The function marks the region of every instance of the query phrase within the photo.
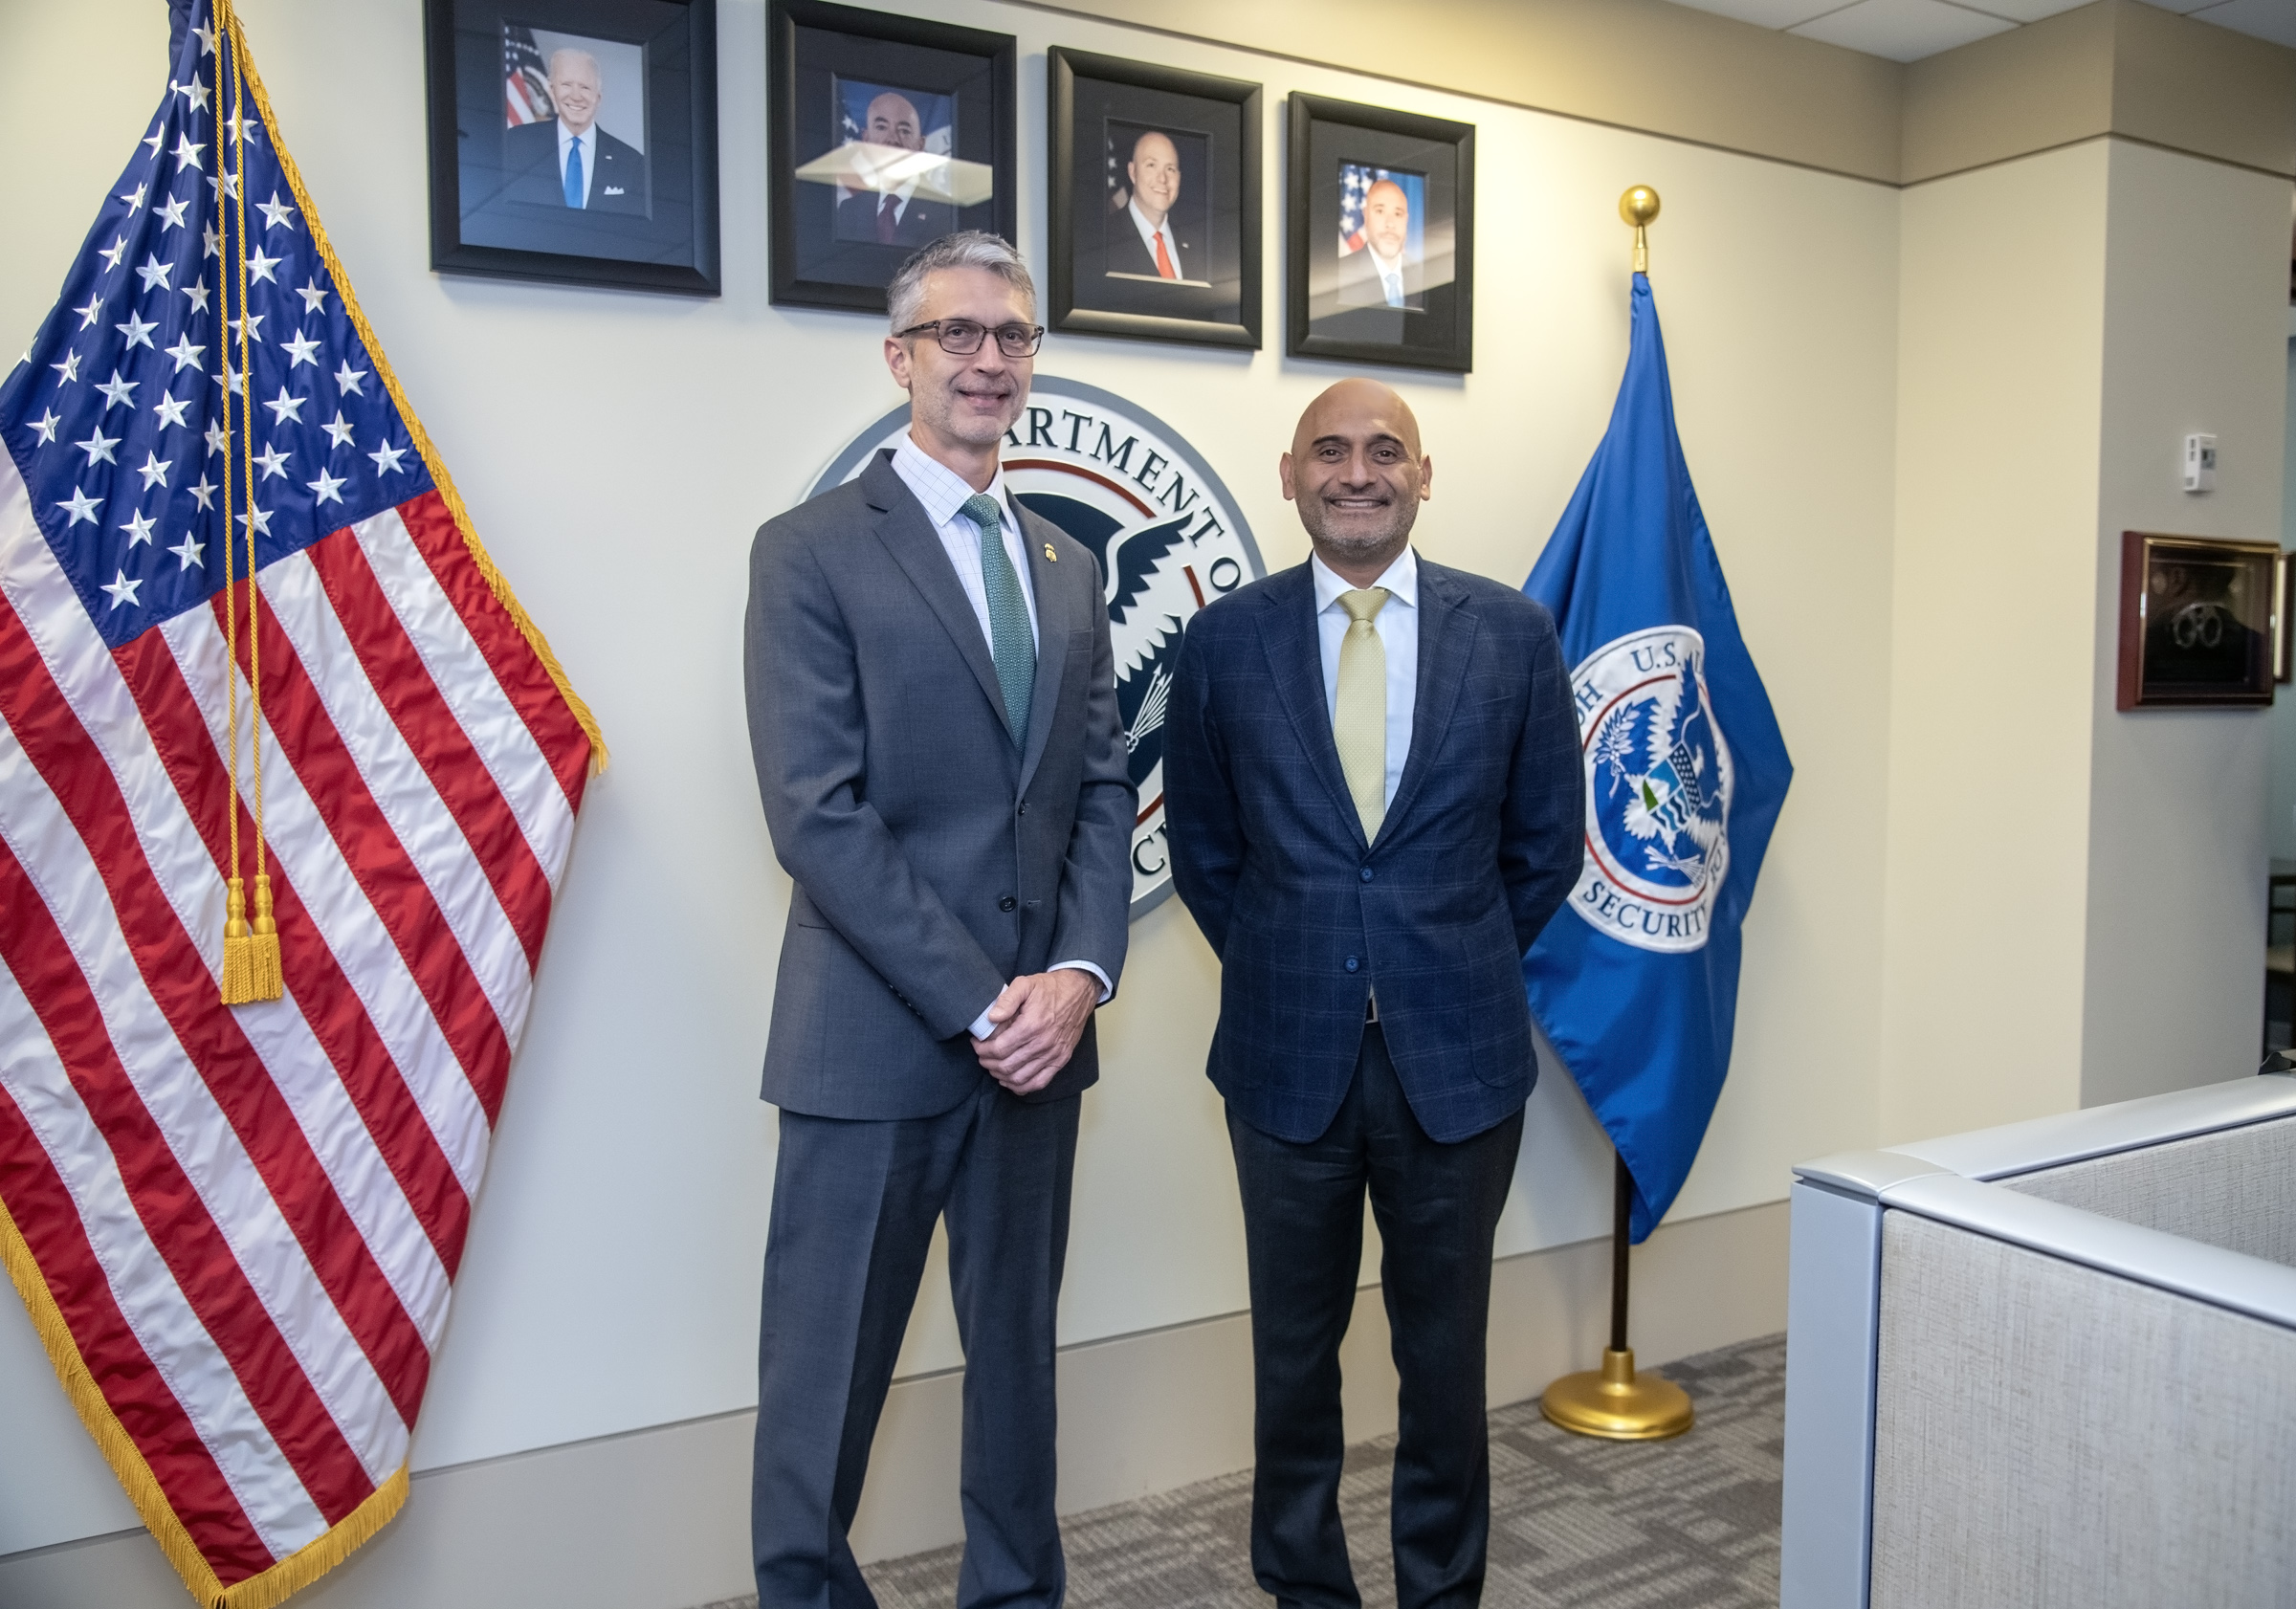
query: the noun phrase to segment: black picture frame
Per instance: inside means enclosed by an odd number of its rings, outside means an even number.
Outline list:
[[[425,0],[430,208],[430,267],[442,273],[705,296],[720,294],[716,0]],[[525,130],[559,126],[544,78],[553,40],[589,51],[603,83],[580,211],[551,190],[570,178],[560,143]]]
[[[1296,93],[1289,98],[1287,165],[1287,352],[1293,357],[1466,373],[1472,364],[1474,124]],[[1404,197],[1406,214],[1396,260],[1402,305],[1392,305],[1370,245],[1344,250],[1341,226],[1351,185],[1365,192],[1356,199],[1369,231],[1375,191],[1389,221],[1396,216],[1383,192]]]
[[[769,279],[772,303],[885,314],[887,285],[905,259],[929,238],[959,230],[979,229],[1017,239],[1017,42],[1013,36],[812,0],[772,0],[768,14]],[[882,142],[868,142],[852,134],[863,115],[888,98],[907,107],[914,120]],[[905,191],[883,185],[905,168],[881,155],[914,138],[922,143],[918,154],[942,157]],[[878,182],[878,207],[893,203],[891,227],[879,235],[870,209],[845,216],[845,208],[863,208],[866,191],[827,176],[828,168]],[[983,183],[990,194],[966,203]]]
[[[1049,290],[1047,323],[1057,331],[1253,349],[1262,345],[1262,86],[1256,83],[1055,47],[1048,56]],[[1152,136],[1159,136],[1178,190],[1161,218],[1136,223],[1132,155]],[[1173,277],[1163,277],[1141,231],[1159,226]]]
[[[2157,533],[2124,531],[2116,707],[2120,711],[2154,708],[2234,708],[2266,706],[2274,701],[2285,569],[2278,542],[2197,538]]]

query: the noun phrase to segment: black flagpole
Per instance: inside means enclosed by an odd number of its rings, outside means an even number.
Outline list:
[[[1694,1416],[1690,1400],[1680,1387],[1651,1373],[1637,1374],[1628,1338],[1630,1229],[1634,1184],[1622,1155],[1615,1159],[1610,1340],[1601,1369],[1566,1375],[1554,1382],[1540,1400],[1545,1417],[1565,1430],[1603,1439],[1637,1441],[1666,1439],[1690,1429]]]

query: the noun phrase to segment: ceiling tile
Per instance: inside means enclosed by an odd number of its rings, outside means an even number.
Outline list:
[[[1971,9],[2020,23],[2029,23],[2087,4],[2090,0],[1961,0]],[[2189,4],[2208,4],[2212,0],[2189,0]]]
[[[1862,0],[1789,31],[1799,35],[1901,61],[1910,61],[2010,29],[2016,24],[1941,0]]]
[[[2221,0],[2143,0],[2143,2],[2164,10],[2181,13],[2191,13],[2209,6],[2221,3]]]
[[[1767,28],[1783,30],[1839,9],[1846,0],[1673,0],[1677,4],[1724,15]],[[2069,4],[2083,0],[2068,0]]]
[[[2197,20],[2210,23],[2289,47],[2296,47],[2296,0],[2227,0],[2223,3],[2205,5],[2187,12]]]

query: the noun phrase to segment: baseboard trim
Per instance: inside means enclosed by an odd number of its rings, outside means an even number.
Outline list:
[[[740,1411],[420,1473],[403,1515],[357,1555],[295,1599],[297,1609],[498,1609],[506,1603],[549,1602],[561,1609],[681,1609],[751,1591],[746,1509],[755,1412]],[[1070,1347],[1061,1354],[1060,1509],[1076,1513],[1233,1471],[1251,1463],[1249,1314],[1241,1312]],[[1633,1254],[1634,1336],[1640,1359],[1653,1365],[1784,1328],[1788,1210],[1782,1201],[1665,1225]],[[1609,1241],[1595,1239],[1502,1259],[1493,1267],[1489,1394],[1494,1406],[1530,1398],[1559,1374],[1597,1362],[1609,1315]],[[961,1373],[950,1370],[898,1381],[889,1396],[852,1542],[863,1560],[898,1556],[960,1539],[957,1495]],[[132,1531],[0,1556],[0,1601],[13,1609],[181,1609],[183,1588],[145,1532]],[[1342,1357],[1350,1442],[1393,1430],[1395,1384],[1381,1297],[1376,1285],[1361,1289]]]

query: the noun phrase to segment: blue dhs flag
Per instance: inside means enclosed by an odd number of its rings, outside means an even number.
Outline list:
[[[1587,789],[1586,864],[1573,895],[1524,959],[1530,1005],[1633,1177],[1630,1239],[1641,1243],[1672,1204],[1698,1150],[1730,1063],[1744,916],[1793,769],[1764,687],[1747,651],[1677,436],[1660,329],[1648,279],[1633,275],[1631,355],[1607,431],[1523,590],[1554,613],[1573,676]]]

